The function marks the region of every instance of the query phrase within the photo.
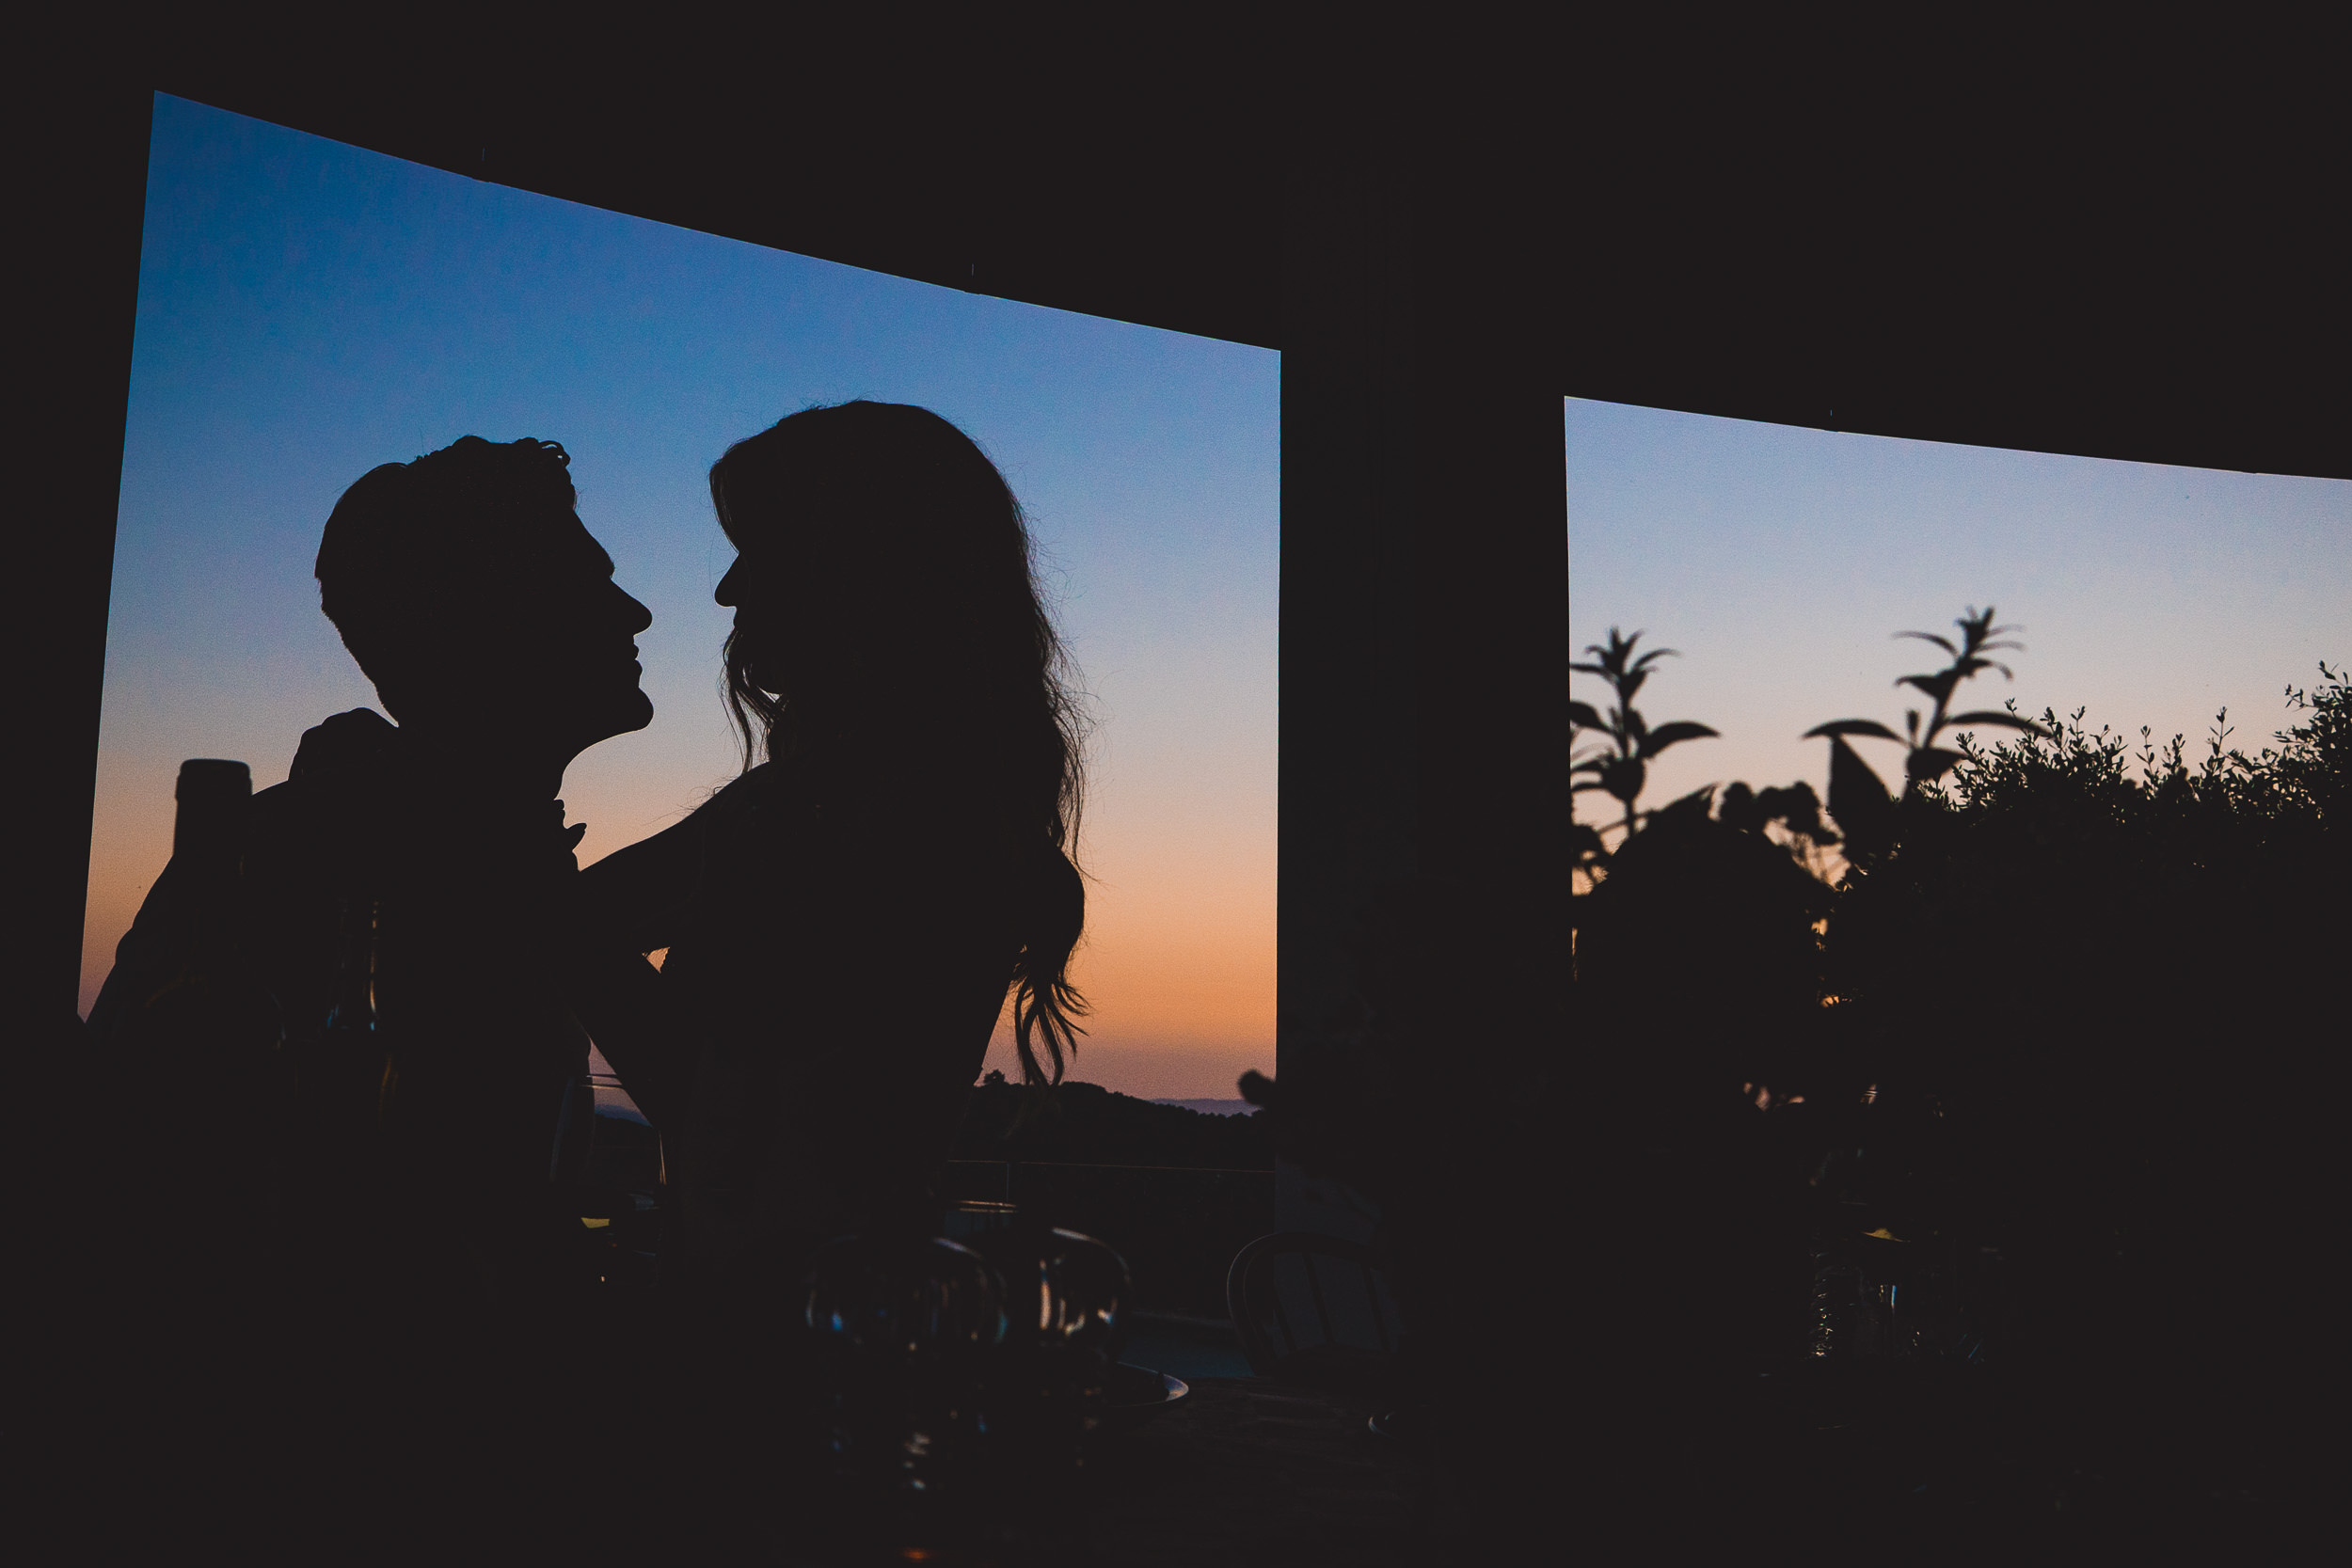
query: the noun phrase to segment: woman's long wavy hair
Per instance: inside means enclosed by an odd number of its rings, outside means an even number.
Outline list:
[[[1021,946],[1013,976],[1013,1037],[1026,1082],[1059,1083],[1087,1009],[1067,971],[1084,927],[1085,891],[1073,856],[1083,798],[1082,716],[1072,688],[1069,657],[1037,591],[1031,541],[1017,499],[977,445],[947,420],[920,407],[861,401],[805,409],[731,447],[709,471],[718,519],[755,580],[789,599],[753,615],[743,598],[725,649],[724,692],[749,769],[757,756],[806,762],[830,778],[887,776],[908,748],[955,762],[957,789],[977,794],[1013,842],[1021,875],[1013,902]]]

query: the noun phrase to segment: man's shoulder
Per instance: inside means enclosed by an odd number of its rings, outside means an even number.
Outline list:
[[[362,707],[333,715],[304,733],[290,769],[289,783],[373,775],[384,771],[398,755],[401,732],[386,719],[370,708]]]
[[[373,816],[397,757],[398,729],[368,708],[334,715],[304,734],[287,780],[254,795],[247,867],[257,859],[274,869],[290,869],[292,864],[312,862]]]

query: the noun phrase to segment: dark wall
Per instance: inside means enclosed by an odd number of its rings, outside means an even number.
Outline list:
[[[2344,95],[2330,78],[2341,40],[2153,18],[2044,21],[1995,28],[1824,12],[1808,24],[1770,17],[1622,36],[1564,62],[1563,100],[1582,105],[1562,141],[1557,185],[1574,231],[1559,269],[1573,302],[1561,389],[1578,396],[1820,427],[2169,464],[2352,478],[2352,397],[2328,366],[2347,345],[2346,292],[2335,284],[2337,198],[2352,175]]]
[[[134,322],[151,93],[134,80],[34,74],[20,102],[26,110],[11,224],[26,240],[16,248],[11,405],[17,411],[5,531],[8,594],[16,613],[16,669],[8,710],[6,752],[15,843],[4,889],[8,1022],[45,1041],[74,1006],[84,914],[104,646]]]
[[[1540,267],[1565,306],[1558,329],[1522,345],[1561,394],[1856,431],[2147,461],[2352,477],[2347,395],[2328,369],[2346,341],[2329,221],[2352,168],[2326,39],[2175,25],[1989,30],[1814,21],[1605,23],[1480,38],[1274,24],[1198,11],[1027,26],[784,17],[709,32],[617,35],[501,26],[494,10],[463,34],[306,31],[298,41],[212,24],[154,43],[151,79],[163,89],[488,180],[959,288],[1263,345],[1287,347],[1279,275],[1290,147],[1396,135],[1435,159],[1446,186],[1476,182],[1489,138],[1515,118],[1536,141],[1533,179],[1510,193],[1541,233]]]

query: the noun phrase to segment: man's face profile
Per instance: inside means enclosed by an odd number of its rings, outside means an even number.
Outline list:
[[[645,727],[653,709],[641,689],[634,637],[651,624],[650,612],[612,580],[613,563],[578,517],[565,456],[559,446],[529,440],[500,446],[469,437],[411,465],[386,465],[350,487],[329,521],[317,565],[324,607],[403,730],[461,737],[468,746],[563,762],[604,738]]]
[[[643,691],[635,637],[651,624],[650,612],[613,580],[612,560],[574,515],[558,518],[516,519],[501,541],[489,542],[448,581],[438,602],[414,622],[400,719],[405,726],[455,730],[569,756],[610,736],[643,729],[652,718],[652,705]]]
[[[509,674],[537,689],[553,723],[552,739],[583,748],[613,736],[643,729],[654,711],[640,684],[643,673],[634,639],[651,624],[650,612],[613,580],[613,562],[575,515],[547,530],[545,553],[536,562],[523,559],[505,596],[503,635],[485,640],[506,646],[483,650]]]

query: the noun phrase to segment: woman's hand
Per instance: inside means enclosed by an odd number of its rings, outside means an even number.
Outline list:
[[[576,943],[559,955],[555,974],[564,1000],[652,1127],[675,1138],[695,1061],[656,967],[642,954]]]

